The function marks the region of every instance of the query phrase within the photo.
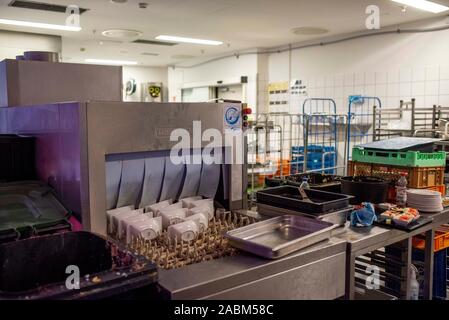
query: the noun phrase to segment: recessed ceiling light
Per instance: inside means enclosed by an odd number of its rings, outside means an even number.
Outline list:
[[[306,26],[304,27],[298,27],[291,30],[292,33],[296,35],[315,35],[324,34],[330,32],[327,29],[318,27],[312,27]]]
[[[176,59],[190,59],[195,57],[192,55],[186,55],[180,54],[178,55],[172,55],[171,58]]]
[[[107,37],[121,39],[129,39],[136,38],[142,35],[142,32],[134,30],[118,29],[113,29],[109,30],[102,31],[102,35]]]
[[[146,52],[142,52],[141,54],[147,56],[159,56],[159,54],[157,53]]]
[[[63,25],[59,25],[43,23],[25,21],[15,20],[4,19],[0,19],[0,24],[7,25],[19,26],[35,28],[42,29],[47,29],[65,31],[70,31],[77,32],[82,30],[82,28],[80,27]]]
[[[121,3],[119,4],[123,3],[126,3],[128,1],[126,0],[110,0],[111,3]]]
[[[391,0],[391,1],[422,10],[434,13],[440,13],[449,10],[449,7],[430,1],[424,0]]]
[[[85,59],[85,62],[90,63],[98,64],[115,65],[136,65],[139,63],[135,61],[116,60],[97,59]]]
[[[161,40],[174,42],[189,43],[195,44],[214,45],[220,45],[224,43],[220,41],[210,40],[200,39],[190,38],[175,36],[163,35],[159,35],[154,39]]]

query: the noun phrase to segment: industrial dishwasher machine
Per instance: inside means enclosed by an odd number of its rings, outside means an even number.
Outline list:
[[[245,214],[247,194],[246,139],[238,141],[239,134],[246,130],[242,112],[245,105],[230,103],[136,103],[114,102],[70,102],[46,105],[0,108],[1,127],[5,133],[25,134],[36,137],[36,167],[39,178],[53,186],[65,204],[79,216],[84,229],[103,235],[107,234],[107,210],[128,206],[143,207],[168,199],[181,199],[188,196],[200,196],[214,199],[216,205],[226,212],[218,224],[239,220]],[[213,250],[224,253],[196,260],[189,264],[176,266],[159,263],[157,291],[150,298],[175,299],[334,299],[344,295],[346,242],[332,238],[276,260],[268,260],[227,247],[219,235],[213,235]],[[197,156],[200,160],[174,164],[170,157],[173,147],[180,141],[173,138],[174,132],[186,134],[191,138],[189,147],[180,154]],[[221,162],[207,163],[200,155],[206,150]],[[225,143],[227,133],[231,135],[233,143]]]

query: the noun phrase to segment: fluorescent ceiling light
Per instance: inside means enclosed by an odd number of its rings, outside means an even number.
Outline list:
[[[36,28],[43,29],[59,30],[64,31],[75,31],[73,32],[81,31],[82,28],[80,27],[63,25],[59,25],[42,23],[25,21],[15,20],[4,19],[0,19],[0,24],[7,25],[19,26]]]
[[[198,44],[211,45],[219,45],[223,44],[223,42],[211,40],[198,39],[182,37],[165,35],[160,35],[155,38],[155,39],[160,40],[175,42],[188,43]]]
[[[425,0],[391,0],[394,2],[426,11],[434,13],[440,13],[449,10],[449,7],[433,2]]]
[[[85,59],[85,62],[90,63],[100,64],[115,65],[136,65],[139,63],[135,61],[113,60],[99,59]]]

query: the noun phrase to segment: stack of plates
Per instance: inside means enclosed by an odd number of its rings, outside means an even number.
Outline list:
[[[408,207],[414,208],[421,212],[439,212],[443,210],[441,192],[422,189],[408,189],[407,192],[407,203]]]

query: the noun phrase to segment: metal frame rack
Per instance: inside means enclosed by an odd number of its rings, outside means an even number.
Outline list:
[[[264,113],[257,116],[256,120],[252,123],[251,128],[247,131],[248,151],[247,157],[250,188],[250,194],[254,195],[258,185],[263,185],[264,181],[256,181],[256,174],[263,179],[266,176],[282,176],[290,174],[290,167],[291,151],[292,145],[303,145],[302,124],[299,115],[284,113]]]
[[[253,199],[258,187],[265,187],[265,177],[281,177],[296,173],[324,172],[333,173],[337,170],[346,170],[346,162],[347,144],[344,138],[343,155],[340,163],[339,158],[338,136],[339,130],[343,131],[342,136],[346,138],[348,129],[347,115],[338,114],[334,113],[336,103],[329,99],[312,99],[305,103],[320,103],[322,108],[323,103],[329,103],[332,113],[318,112],[306,114],[273,113],[259,114],[248,133],[248,177],[250,198]],[[311,166],[311,162],[316,162],[319,166]],[[305,106],[304,110],[309,111],[309,106]]]
[[[381,101],[378,97],[358,96],[349,96],[348,115],[348,131],[347,138],[348,142],[347,157],[349,161],[351,158],[351,152],[353,145],[361,144],[373,141],[375,136],[376,121],[380,121],[374,117],[375,109],[381,109],[382,105]]]
[[[296,157],[292,157],[292,166],[296,166],[296,172],[319,171],[326,170],[327,173],[334,173],[334,169],[337,165],[338,157],[338,143],[337,139],[338,135],[337,128],[337,108],[334,100],[326,98],[311,98],[305,100],[303,104],[304,138],[304,146],[293,146],[292,153],[296,151]],[[300,164],[302,161],[302,168]]]
[[[373,113],[374,121],[377,125],[375,128],[375,140],[380,140],[390,138],[396,136],[407,136],[436,137],[437,133],[437,127],[438,109],[435,105],[431,108],[423,107],[417,107],[415,98],[405,103],[402,99],[398,108],[387,108],[381,109],[376,107]],[[406,127],[400,128],[401,127],[395,128],[390,125],[395,122],[397,123],[401,122],[406,125]],[[407,114],[409,114],[409,119],[405,119]],[[442,113],[441,112],[440,117],[441,119]]]
[[[434,105],[431,107],[417,107],[415,98],[407,103],[401,100],[398,108],[386,108],[382,109],[375,107],[373,114],[373,122],[376,123],[375,132],[375,140],[387,139],[396,136],[421,137],[427,137],[436,138],[440,137],[444,138],[448,137],[449,127],[449,107],[445,107]],[[405,124],[409,121],[407,128],[392,128],[391,123],[395,121],[401,121]],[[405,119],[405,113],[409,113],[410,119]]]

